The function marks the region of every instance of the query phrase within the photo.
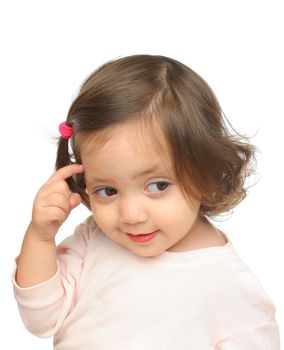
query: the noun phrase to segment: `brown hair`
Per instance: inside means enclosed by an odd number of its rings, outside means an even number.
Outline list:
[[[76,134],[98,131],[120,123],[142,118],[148,122],[158,121],[169,148],[176,176],[181,188],[186,196],[201,197],[200,216],[212,217],[227,212],[243,200],[246,196],[245,179],[254,172],[255,156],[255,147],[249,143],[248,138],[240,135],[234,130],[224,115],[214,93],[205,81],[191,69],[176,60],[163,56],[141,55],[133,55],[108,62],[99,68],[87,78],[81,87],[79,94],[72,104],[68,112],[67,123],[73,126],[74,134],[71,140],[71,151],[68,145],[68,140],[59,138],[56,166],[56,170],[74,162],[80,162],[80,154],[76,140]],[[71,190],[80,194],[85,205],[89,207],[89,199],[85,189],[84,178],[80,175],[75,179],[69,177],[68,182]],[[229,125],[233,131],[229,132]]]

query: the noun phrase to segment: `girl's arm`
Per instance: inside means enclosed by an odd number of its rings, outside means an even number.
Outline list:
[[[70,214],[71,210],[80,204],[82,198],[76,193],[71,193],[69,188],[65,180],[77,173],[83,173],[83,165],[72,164],[58,170],[41,188],[36,196],[34,203],[31,223],[30,223],[24,238],[21,251],[17,262],[16,281],[19,286],[24,288],[32,286],[48,280],[56,273],[57,267],[56,252],[55,237],[60,227]]]

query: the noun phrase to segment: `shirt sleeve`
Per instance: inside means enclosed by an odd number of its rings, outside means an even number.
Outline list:
[[[217,344],[214,350],[276,350],[280,350],[280,341],[278,325],[274,319],[263,324],[257,326],[251,329],[241,331],[237,334],[233,335]]]
[[[15,272],[12,277],[14,293],[24,325],[32,333],[40,337],[46,337],[53,336],[61,326],[67,316],[72,310],[76,301],[76,294],[81,273],[89,234],[87,225],[81,224],[76,229],[73,235],[64,240],[57,248],[57,272],[51,279],[34,286],[26,288],[22,288],[15,282]]]

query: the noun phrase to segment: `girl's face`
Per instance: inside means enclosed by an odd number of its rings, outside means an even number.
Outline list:
[[[127,248],[138,256],[148,257],[157,255],[165,251],[186,251],[190,242],[200,227],[200,219],[198,215],[200,202],[194,199],[186,200],[176,180],[172,166],[167,152],[161,156],[148,141],[137,136],[129,126],[125,125],[115,128],[108,141],[99,147],[96,143],[96,136],[89,136],[88,142],[82,142],[81,156],[85,171],[85,179],[92,212],[99,227],[108,237]]]

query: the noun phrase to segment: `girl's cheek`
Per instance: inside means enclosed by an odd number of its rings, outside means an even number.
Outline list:
[[[99,205],[92,205],[91,207],[94,217],[98,224],[100,224],[104,226],[108,226],[112,224],[115,219],[115,214],[112,209],[111,206],[105,205],[101,205],[97,204]]]

